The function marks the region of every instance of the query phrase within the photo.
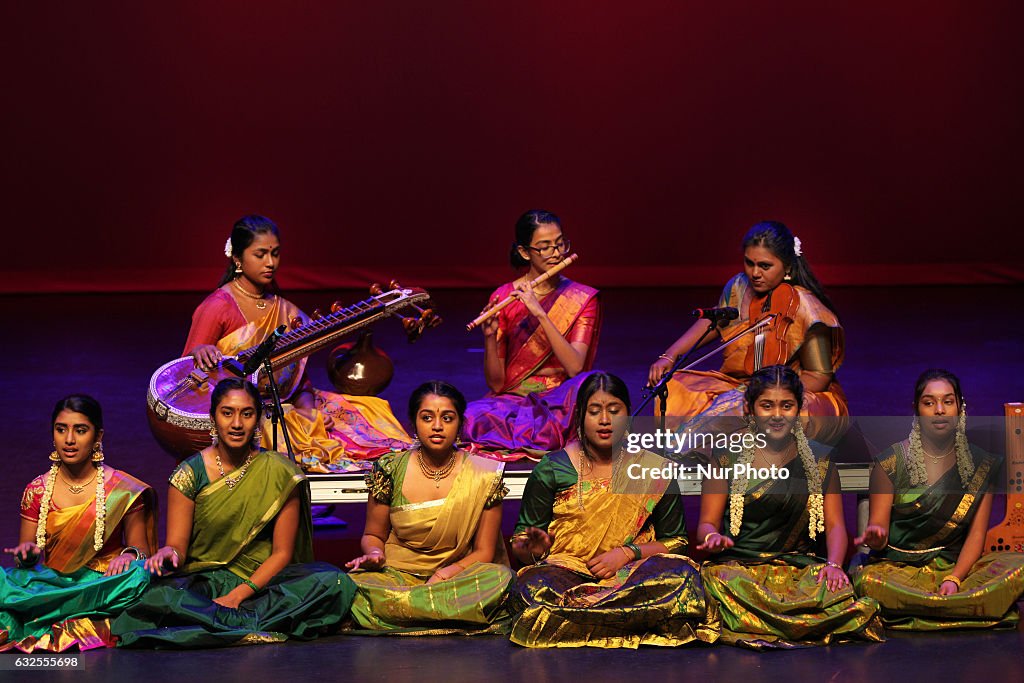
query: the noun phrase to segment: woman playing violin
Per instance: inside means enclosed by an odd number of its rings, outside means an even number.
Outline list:
[[[729,341],[771,313],[775,315],[765,329],[763,344],[754,342],[759,335],[749,334],[724,349],[720,371],[688,371],[677,374],[669,383],[668,416],[686,419],[696,416],[741,415],[743,408],[743,386],[756,369],[776,364],[787,365],[797,372],[806,392],[802,414],[816,416],[844,416],[848,414],[846,399],[835,377],[844,356],[844,335],[833,305],[824,292],[803,255],[801,243],[783,223],[766,221],[753,226],[743,239],[744,271],[731,279],[724,288],[719,305],[738,308],[739,318],[703,337],[713,322],[699,319],[649,368],[649,382],[653,385],[659,381],[680,356],[690,351],[703,336],[701,344],[716,340]]]

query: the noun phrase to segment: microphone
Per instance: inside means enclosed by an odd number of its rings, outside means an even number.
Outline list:
[[[275,350],[276,342],[287,332],[287,326],[282,324],[273,331],[261,344],[256,347],[249,359],[245,362],[244,366],[234,359],[223,361],[221,365],[234,374],[240,376],[245,377],[256,372]]]
[[[274,351],[277,341],[284,335],[287,330],[287,326],[283,324],[278,327],[258,346],[253,354],[246,362],[243,369],[245,375],[249,375],[257,371],[270,356]]]
[[[738,309],[734,307],[715,307],[713,308],[699,308],[692,311],[692,315],[699,319],[706,319],[711,320],[715,323],[724,322],[737,319],[739,315]]]

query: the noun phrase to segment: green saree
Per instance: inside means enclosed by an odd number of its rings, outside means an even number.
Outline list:
[[[298,467],[279,454],[263,450],[252,461],[244,477],[231,490],[222,478],[210,483],[200,453],[182,462],[170,478],[171,485],[195,501],[193,528],[187,557],[177,576],[154,580],[142,599],[115,620],[111,627],[124,647],[191,648],[283,641],[289,638],[310,639],[336,629],[347,612],[354,589],[346,574],[329,564],[312,562],[312,537],[308,483]],[[271,555],[274,520],[294,491],[298,491],[301,510],[292,563],[285,567],[268,584],[236,609],[219,606],[213,600],[240,585]]]
[[[538,463],[527,482],[516,532],[532,527],[547,531],[553,538],[550,553],[543,561],[520,570],[515,601],[521,612],[514,625],[510,640],[526,647],[567,647],[636,648],[642,645],[675,646],[696,642],[714,643],[718,636],[717,613],[706,602],[697,565],[683,554],[687,544],[685,520],[679,494],[668,480],[634,481],[625,474],[632,463],[647,467],[664,466],[664,460],[651,453],[625,454],[610,479],[584,480],[579,488],[577,471],[565,450],[552,453]],[[598,580],[587,568],[588,560],[627,543],[645,544],[655,541],[663,543],[669,552],[626,563],[612,578]]]
[[[891,516],[888,547],[880,551],[873,551],[855,577],[855,587],[858,593],[878,600],[882,607],[882,618],[888,628],[903,630],[971,629],[1012,627],[1020,620],[1016,603],[1024,591],[1024,554],[1004,552],[983,555],[973,566],[956,594],[942,596],[937,593],[943,577],[952,572],[984,495],[991,490],[1000,470],[998,458],[972,446],[975,472],[965,488],[955,466],[931,486],[912,487],[908,470],[909,444],[905,441],[894,445],[877,457],[875,467],[881,467],[893,484],[895,494]]]
[[[854,639],[884,641],[883,626],[877,616],[878,604],[871,598],[858,598],[849,585],[832,593],[824,583],[817,584],[817,576],[825,560],[816,555],[822,552],[809,535],[806,476],[800,459],[796,458],[787,465],[790,475],[788,479],[748,480],[740,531],[733,539],[735,545],[706,561],[701,570],[707,595],[719,605],[722,619],[722,642],[754,649],[785,649],[829,644]],[[816,454],[826,489],[836,472],[826,455]],[[727,506],[722,528],[730,529],[729,510]],[[720,456],[720,466],[726,467],[734,463],[726,456]]]
[[[471,564],[451,579],[427,585],[427,581],[436,570],[456,562],[472,551],[475,535],[484,509],[499,505],[507,492],[503,480],[504,463],[467,454],[458,469],[451,490],[444,499],[411,504],[401,491],[412,451],[381,456],[367,477],[370,493],[377,502],[390,505],[391,532],[385,544],[386,566],[380,570],[355,570],[349,575],[358,588],[350,611],[355,627],[347,632],[362,634],[393,633],[419,635],[497,633],[507,632],[509,618],[507,593],[516,576],[509,567],[503,542],[499,539],[494,562]]]
[[[104,576],[109,564],[124,548],[124,519],[129,514],[141,515],[151,550],[156,544],[156,497],[149,486],[124,472],[105,466],[105,508],[104,543],[98,552],[93,545],[97,519],[94,497],[91,501],[61,509],[52,504],[46,519],[47,537],[44,562],[28,568],[0,569],[0,652],[12,649],[28,652],[42,651],[61,652],[76,647],[81,650],[114,646],[109,619],[139,599],[151,578],[139,561],[120,574]],[[40,503],[47,475],[41,475],[29,484],[23,495],[21,515],[24,520],[38,523]]]

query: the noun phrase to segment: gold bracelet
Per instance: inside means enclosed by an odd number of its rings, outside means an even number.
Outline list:
[[[961,587],[961,581],[956,575],[950,574],[943,577],[940,584],[948,581],[952,582],[956,585],[958,589]]]
[[[714,531],[709,533],[704,537],[704,539],[702,545],[706,545],[708,541],[709,538],[713,535],[719,534],[720,536],[720,532]]]
[[[514,545],[518,541],[526,541],[529,539],[529,535],[526,531],[522,531],[514,534],[509,538],[510,545]]]
[[[670,362],[674,363],[677,359],[676,357],[671,357],[666,354],[661,354],[657,357],[660,359],[664,359]]]
[[[625,546],[619,546],[619,550],[623,552],[626,557],[627,563],[633,561],[633,553],[628,550]]]

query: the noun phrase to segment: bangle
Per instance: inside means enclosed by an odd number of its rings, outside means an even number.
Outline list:
[[[825,565],[826,566],[835,568],[840,570],[843,571],[843,567],[839,564],[829,560],[824,563]]]
[[[674,363],[677,359],[677,357],[672,357],[666,354],[661,354],[657,357],[660,359],[664,359],[670,362]]]
[[[618,549],[622,551],[626,557],[627,563],[633,560],[632,553],[628,550],[627,546],[619,546]]]
[[[147,555],[143,552],[137,547],[133,546],[128,546],[122,549],[121,554],[125,554],[131,551],[135,556],[136,560],[143,560],[147,559]]]
[[[180,568],[181,563],[180,556],[177,551],[174,547],[168,546],[173,554],[176,560],[179,567]]]
[[[639,547],[634,543],[630,542],[630,543],[625,544],[625,548],[630,549],[633,553],[634,556],[633,559],[635,561],[642,559],[642,553]]]
[[[517,541],[527,541],[529,537],[528,533],[524,531],[520,531],[512,535],[509,539],[510,545],[515,545]]]
[[[709,538],[714,535],[720,535],[720,532],[716,531],[709,532],[711,533],[706,534],[703,540],[702,545],[706,545],[708,541]]]
[[[259,592],[259,587],[250,579],[243,579],[243,583],[252,589],[254,594]]]
[[[956,575],[950,574],[943,577],[940,584],[948,581],[952,582],[956,585],[958,589],[961,587],[961,580]]]

